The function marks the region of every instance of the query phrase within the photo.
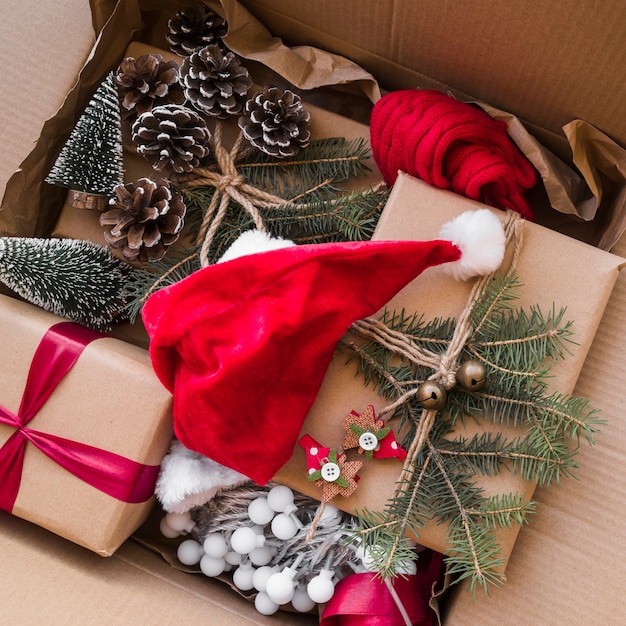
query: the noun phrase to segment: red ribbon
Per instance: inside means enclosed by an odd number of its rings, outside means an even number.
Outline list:
[[[349,575],[338,582],[333,596],[325,607],[320,620],[320,626],[404,626],[405,622],[396,603],[384,582],[370,572]],[[397,577],[394,581],[393,586],[414,626],[433,626],[438,623],[436,615],[429,605],[434,586],[440,581],[443,567],[443,557],[439,552],[425,551],[419,556],[417,574],[405,577]]]
[[[86,346],[92,341],[105,336],[100,333],[71,322],[61,322],[48,329],[38,347],[32,360],[24,392],[17,416],[0,405],[0,422],[16,429],[0,449],[0,508],[11,513],[19,491],[26,447],[28,441],[58,464],[91,486],[121,501],[132,503],[144,502],[153,495],[159,466],[144,465],[111,452],[61,437],[28,428],[27,424],[33,419],[61,380],[77,360]]]

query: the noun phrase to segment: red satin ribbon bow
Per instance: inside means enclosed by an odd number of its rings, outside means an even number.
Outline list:
[[[74,364],[86,346],[94,340],[105,336],[100,333],[70,322],[61,322],[48,329],[38,347],[32,360],[24,392],[17,416],[0,405],[0,422],[16,429],[0,449],[0,508],[11,513],[19,491],[26,447],[29,442],[58,464],[91,486],[121,501],[132,503],[144,502],[153,495],[159,466],[145,465],[105,450],[26,427]]]

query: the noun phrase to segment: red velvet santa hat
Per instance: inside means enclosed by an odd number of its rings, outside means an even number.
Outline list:
[[[291,456],[304,420],[315,399],[339,340],[353,322],[376,313],[401,289],[428,267],[445,263],[461,266],[460,275],[466,279],[468,273],[490,273],[500,265],[504,251],[504,236],[499,219],[487,209],[476,211],[459,230],[456,245],[453,227],[447,229],[448,240],[418,241],[373,241],[294,246],[247,255],[201,269],[180,282],[152,294],[141,313],[150,339],[150,353],[156,374],[174,397],[173,415],[176,436],[186,446],[265,485]],[[466,242],[468,232],[474,232],[478,241]]]

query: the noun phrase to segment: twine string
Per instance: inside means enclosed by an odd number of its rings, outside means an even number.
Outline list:
[[[457,321],[453,335],[444,352],[439,354],[419,346],[405,334],[391,329],[381,321],[372,318],[356,321],[351,328],[362,336],[373,340],[412,363],[434,370],[429,379],[437,382],[447,389],[451,389],[456,383],[456,371],[461,353],[475,331],[471,317],[475,305],[482,295],[493,278],[493,273],[476,280],[470,291],[467,302]],[[396,498],[416,470],[417,456],[427,441],[435,422],[437,410],[424,410],[408,450],[394,495]],[[507,211],[504,221],[504,229],[507,246],[514,244],[507,277],[515,270],[521,249],[524,220],[515,212]],[[380,417],[393,414],[398,407],[405,403],[418,392],[414,387],[378,412]]]
[[[191,174],[178,178],[190,186],[211,186],[215,190],[205,214],[196,239],[196,245],[201,245],[200,254],[201,267],[209,266],[209,251],[216,234],[224,219],[231,200],[235,201],[249,214],[258,230],[267,231],[259,209],[264,208],[277,208],[295,205],[291,201],[248,184],[245,179],[237,170],[236,162],[242,151],[243,133],[239,133],[231,149],[227,149],[223,142],[222,124],[218,120],[213,135],[214,151],[217,165],[217,169],[205,168],[196,168]]]

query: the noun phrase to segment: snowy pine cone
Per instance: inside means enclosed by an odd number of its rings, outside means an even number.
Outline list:
[[[247,70],[242,64],[240,58],[232,52],[223,49],[215,44],[199,49],[184,59],[181,68],[181,81],[186,96],[196,109],[203,113],[223,119],[231,115],[237,115],[241,113],[252,81]]]
[[[308,146],[310,139],[310,132],[309,128],[310,114],[304,108],[300,97],[296,94],[289,90],[283,90],[273,87],[256,94],[245,103],[245,115],[239,118],[238,123],[245,137],[253,146],[269,155],[276,157],[284,157],[291,156],[297,153],[299,149]]]
[[[121,105],[121,113],[123,120],[149,111],[155,106],[167,104],[182,104],[185,99],[182,87],[179,82],[179,67],[174,61],[165,62],[160,54],[146,54],[137,58],[129,57],[123,59],[118,68],[115,77]]]
[[[203,4],[181,9],[177,12],[175,17],[169,20],[166,38],[173,52],[184,57],[201,48],[213,44],[222,45],[221,40],[227,33],[227,22],[216,13]]]
[[[109,200],[109,208],[100,215],[100,225],[111,227],[104,232],[104,238],[113,250],[118,250],[128,262],[162,258],[170,247],[178,238],[183,227],[186,207],[180,194],[172,190],[168,181],[162,178],[156,181],[141,177],[136,184],[130,183],[118,185],[115,189],[114,197]]]
[[[154,169],[159,170],[170,168],[177,173],[187,173],[199,165],[200,161],[208,155],[210,135],[206,122],[197,112],[180,105],[162,105],[154,108],[138,117],[132,127],[132,139],[137,146],[137,152],[151,162]]]

